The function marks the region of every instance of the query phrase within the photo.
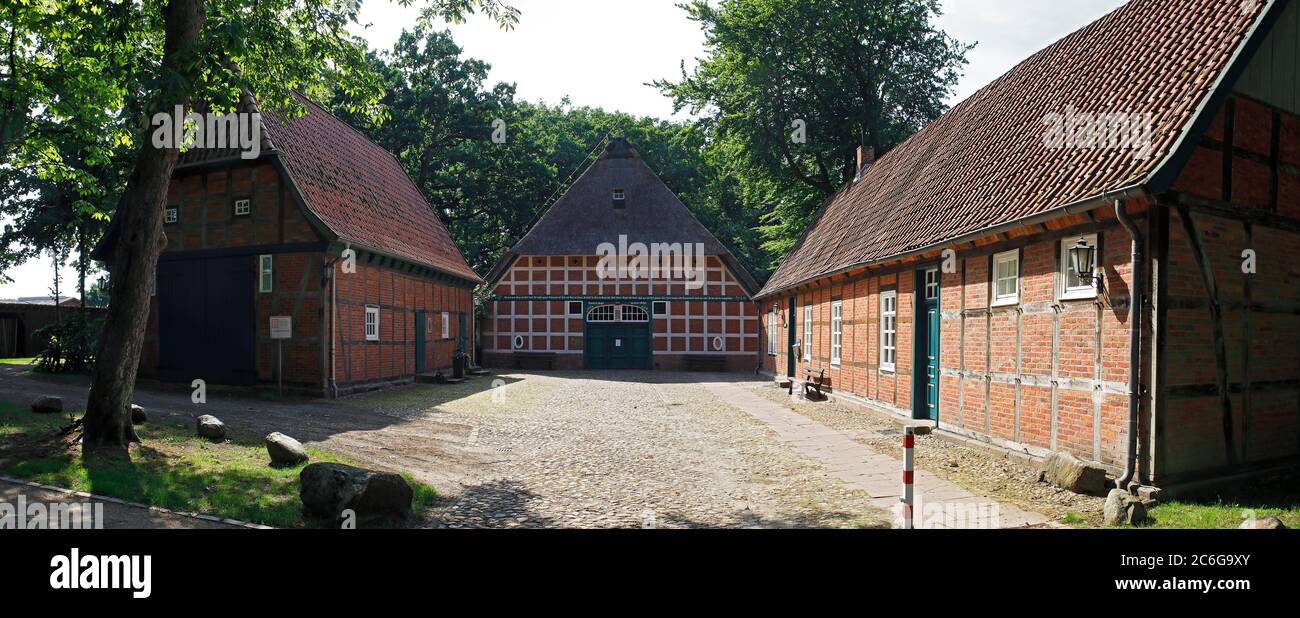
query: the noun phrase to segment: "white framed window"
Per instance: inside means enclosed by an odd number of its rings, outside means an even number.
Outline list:
[[[665,301],[654,301],[653,306],[653,314],[657,316],[664,316],[668,315],[668,303]]]
[[[649,321],[649,313],[642,307],[631,305],[622,305],[620,308],[620,322],[645,322]]]
[[[245,216],[251,213],[251,199],[239,199],[234,201],[234,216]]]
[[[1093,249],[1094,260],[1093,273],[1097,272],[1101,265],[1098,234],[1089,234],[1062,239],[1060,254],[1060,278],[1061,284],[1058,298],[1062,300],[1095,299],[1097,294],[1096,279],[1082,279],[1074,269],[1070,256],[1070,249],[1076,246],[1081,238]]]
[[[993,306],[1013,305],[1019,303],[1019,250],[1014,250],[996,254],[993,259]]]
[[[173,224],[178,222],[178,207],[170,207],[164,209],[164,224]]]
[[[441,339],[445,340],[450,338],[450,316],[449,312],[441,312],[440,316],[441,324]]]
[[[376,306],[366,305],[365,310],[364,327],[365,339],[369,341],[375,341],[379,340],[379,329],[380,309]]]
[[[776,356],[778,343],[778,311],[774,308],[768,313],[767,352],[768,356]]]
[[[833,301],[831,307],[831,365],[840,365],[842,358],[842,312],[843,306],[842,301]]]
[[[813,307],[807,304],[804,308],[804,337],[801,343],[803,352],[803,360],[808,361],[812,360],[813,332]]]
[[[881,314],[880,341],[881,353],[880,370],[892,372],[896,370],[897,348],[897,291],[892,290],[881,293]]]
[[[612,199],[615,201],[625,201],[626,197],[625,190],[620,188],[617,188],[612,190]]]
[[[273,292],[273,255],[259,255],[259,293],[269,293]]]
[[[588,311],[586,320],[589,322],[596,322],[600,323],[617,321],[616,305],[602,305],[593,308]]]
[[[426,314],[425,318],[425,332],[427,336],[432,336],[434,332],[434,322],[432,314]]]
[[[929,269],[924,272],[924,298],[927,300],[939,299],[940,283],[940,277],[938,269]]]
[[[582,301],[568,301],[567,306],[567,312],[569,316],[581,316],[583,311],[583,305]]]

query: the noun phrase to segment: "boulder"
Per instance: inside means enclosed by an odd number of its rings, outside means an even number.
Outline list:
[[[1279,518],[1272,516],[1256,519],[1252,518],[1245,521],[1238,527],[1241,529],[1287,529],[1285,525]]]
[[[1099,467],[1091,465],[1073,456],[1062,453],[1052,453],[1047,460],[1043,477],[1045,481],[1057,487],[1081,494],[1100,495],[1104,492],[1106,483],[1105,471]]]
[[[132,424],[135,425],[143,424],[147,422],[147,415],[145,409],[141,406],[137,404],[132,404],[130,413]]]
[[[50,396],[42,396],[35,399],[31,405],[32,411],[36,413],[61,413],[63,410],[63,402],[60,397]]]
[[[265,445],[273,465],[285,465],[290,466],[305,463],[308,459],[308,455],[300,442],[279,432],[274,432],[265,437]]]
[[[343,511],[350,509],[354,511],[358,520],[403,520],[411,516],[413,491],[400,475],[371,471],[336,463],[314,463],[305,467],[300,474],[300,495],[306,516],[336,521],[343,517]]]
[[[220,420],[213,416],[209,415],[203,415],[196,418],[197,434],[202,437],[214,440],[221,440],[225,438],[226,434],[226,427]]]
[[[1121,489],[1112,489],[1108,495],[1104,507],[1103,513],[1104,523],[1110,526],[1137,525],[1146,522],[1146,505],[1138,498]]]

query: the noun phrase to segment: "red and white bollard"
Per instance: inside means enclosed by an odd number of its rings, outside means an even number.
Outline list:
[[[930,433],[931,427],[924,426],[905,426],[903,444],[903,472],[902,476],[903,484],[900,500],[900,517],[902,521],[902,529],[913,529],[913,515],[914,493],[913,488],[915,460],[914,449],[916,435],[924,435]]]

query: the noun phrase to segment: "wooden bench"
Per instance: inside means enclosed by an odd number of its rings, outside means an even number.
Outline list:
[[[543,369],[550,370],[554,368],[558,355],[554,353],[538,352],[514,352],[513,357],[517,368],[522,369]]]
[[[814,377],[813,368],[807,368],[805,371],[805,379],[803,385],[803,393],[805,398],[819,401],[827,399],[826,393],[822,390],[829,386],[829,379],[825,376],[826,372],[825,368],[820,369]],[[810,389],[816,393],[814,397],[810,391]]]
[[[683,361],[683,367],[686,372],[727,372],[727,361],[725,357],[704,355],[687,355]]]

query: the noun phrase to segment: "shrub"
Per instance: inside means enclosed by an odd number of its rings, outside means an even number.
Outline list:
[[[88,371],[93,365],[103,323],[103,316],[89,317],[84,313],[78,312],[62,320],[39,329],[34,333],[38,339],[46,341],[46,348],[36,356],[36,369],[43,372],[54,373],[76,373]]]

